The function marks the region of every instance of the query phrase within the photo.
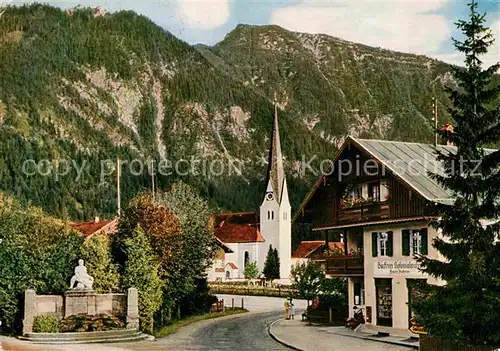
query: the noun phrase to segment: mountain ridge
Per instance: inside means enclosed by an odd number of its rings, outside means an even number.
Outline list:
[[[51,6],[35,4],[21,7],[9,7],[0,19],[0,53],[5,59],[0,62],[0,189],[24,201],[29,201],[60,217],[80,220],[113,215],[116,208],[116,191],[111,167],[103,178],[102,161],[120,159],[130,161],[137,159],[146,167],[152,159],[157,167],[165,158],[173,163],[191,159],[224,163],[227,172],[220,176],[207,174],[169,175],[157,174],[157,186],[161,188],[180,178],[196,187],[211,203],[215,210],[241,211],[257,208],[264,190],[265,162],[272,122],[274,93],[278,99],[281,138],[292,205],[297,206],[317,174],[302,174],[304,161],[316,156],[315,166],[322,160],[330,158],[347,134],[361,137],[427,142],[433,141],[431,97],[437,97],[443,124],[450,119],[445,109],[449,102],[442,88],[443,82],[453,83],[446,63],[420,55],[398,53],[345,41],[330,36],[291,32],[277,26],[239,25],[215,46],[189,45],[143,16],[124,11],[96,16],[90,8],[74,9],[71,14]],[[80,165],[86,162],[89,170],[75,182],[77,172],[73,169],[63,177],[21,174],[23,163],[27,158],[35,161],[69,159]],[[129,173],[123,175],[123,197],[125,201],[137,193],[151,188],[149,172],[136,176]]]

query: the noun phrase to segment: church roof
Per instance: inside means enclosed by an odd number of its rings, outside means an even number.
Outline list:
[[[226,243],[246,243],[263,242],[265,241],[260,232],[258,225],[243,224],[239,224],[223,222],[215,230],[215,234],[222,242]]]
[[[248,243],[263,242],[265,241],[259,230],[259,217],[257,213],[253,212],[244,212],[240,213],[228,213],[215,215],[215,236],[224,243]]]
[[[280,204],[281,202],[284,185],[285,179],[283,164],[283,159],[281,149],[279,131],[278,124],[277,105],[275,101],[275,113],[272,133],[268,159],[268,167],[266,175],[266,185],[270,182],[273,191],[276,199]]]

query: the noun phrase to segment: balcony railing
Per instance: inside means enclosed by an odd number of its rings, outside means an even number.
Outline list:
[[[337,215],[337,223],[341,224],[344,223],[352,223],[368,221],[378,219],[389,218],[389,205],[386,201],[384,202],[372,202],[362,203],[354,206],[342,208],[338,210]]]
[[[364,262],[362,256],[336,256],[334,257],[325,257],[326,266],[325,267],[327,275],[340,277],[357,276],[364,276]]]

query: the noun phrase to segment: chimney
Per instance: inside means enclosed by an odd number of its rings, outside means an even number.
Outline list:
[[[99,218],[97,215],[95,218],[95,223],[98,223],[99,222]]]
[[[447,123],[439,130],[443,131],[446,131],[453,132],[453,126],[451,124]],[[449,146],[455,146],[455,144],[449,140],[447,140],[446,145]]]

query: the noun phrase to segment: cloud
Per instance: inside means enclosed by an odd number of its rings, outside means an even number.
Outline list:
[[[325,1],[315,0],[304,0],[299,4],[275,10],[271,16],[270,22],[284,27],[291,30],[312,33],[323,33],[344,39],[369,45],[399,51],[421,54],[433,54],[438,52],[442,42],[449,39],[452,33],[451,23],[447,20],[443,14],[436,14],[438,10],[446,4],[448,0],[393,0],[389,1],[375,0],[342,1],[338,0]]]
[[[178,0],[178,5],[176,9],[176,14],[182,24],[189,28],[206,29],[212,29],[220,26],[226,23],[230,19],[231,13],[229,4],[229,0]]]
[[[499,62],[500,60],[500,20],[497,21],[488,26],[491,30],[495,40],[494,44],[490,47],[487,54],[480,56],[480,59],[483,63],[483,68],[486,68]],[[463,53],[455,51],[450,53],[439,53],[434,56],[439,59],[446,62],[457,65],[464,66],[464,61],[465,57]]]

